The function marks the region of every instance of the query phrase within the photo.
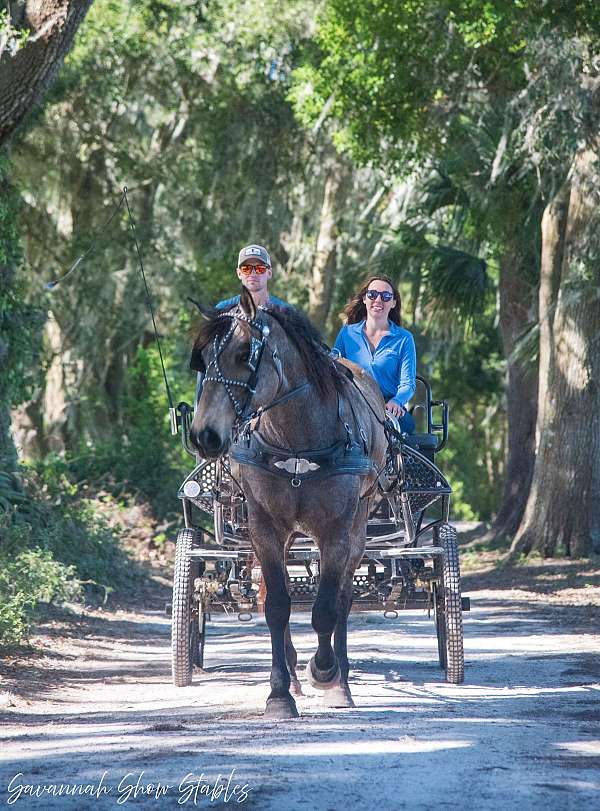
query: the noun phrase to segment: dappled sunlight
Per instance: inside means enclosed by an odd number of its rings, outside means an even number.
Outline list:
[[[12,774],[19,770],[46,776],[69,776],[71,764],[78,763],[77,774],[97,775],[108,768],[113,776],[145,771],[149,779],[174,783],[195,768],[207,775],[228,774],[233,769],[256,787],[260,811],[280,809],[284,786],[303,786],[302,800],[291,809],[318,807],[317,786],[325,785],[340,798],[358,769],[371,777],[364,784],[353,782],[352,807],[368,807],[377,775],[410,769],[411,780],[426,786],[434,769],[459,796],[464,770],[479,781],[493,773],[509,791],[511,773],[536,751],[535,772],[519,770],[521,791],[535,791],[534,774],[557,764],[569,769],[569,777],[585,785],[585,768],[596,763],[598,741],[573,734],[574,723],[584,728],[596,711],[600,688],[592,676],[597,647],[594,636],[569,633],[555,627],[551,617],[518,605],[492,606],[476,598],[471,613],[465,614],[466,682],[460,685],[447,684],[438,663],[434,622],[423,611],[406,612],[393,622],[376,613],[351,615],[349,637],[350,683],[356,707],[341,710],[324,707],[321,695],[305,683],[303,667],[317,645],[308,612],[293,615],[290,629],[300,657],[298,670],[305,694],[296,699],[300,718],[283,722],[265,720],[262,713],[269,690],[270,640],[263,615],[241,624],[236,617],[213,616],[207,627],[205,670],[194,672],[192,686],[178,689],[170,683],[169,621],[122,621],[112,639],[105,633],[110,622],[98,627],[99,645],[94,658],[94,638],[79,640],[72,646],[69,677],[40,700],[5,713],[1,736],[3,773]]]
[[[555,748],[566,751],[570,753],[586,756],[600,756],[600,739],[579,741],[558,743],[554,744]]]
[[[339,741],[335,742],[329,741],[299,744],[288,746],[284,752],[277,746],[265,747],[259,745],[258,750],[261,756],[275,757],[306,756],[311,757],[315,756],[360,755],[365,754],[370,755],[379,754],[388,755],[396,753],[427,752],[433,752],[441,750],[466,748],[474,744],[463,740],[421,740],[407,737],[396,740],[387,740],[375,741],[371,740]]]
[[[555,356],[557,366],[569,387],[577,392],[585,390],[590,381],[590,372],[588,366],[588,357],[589,349],[588,338],[582,330],[581,325],[575,318],[567,314],[563,314],[562,326]]]

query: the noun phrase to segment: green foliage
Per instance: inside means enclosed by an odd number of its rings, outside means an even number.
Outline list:
[[[391,165],[404,172],[417,160],[424,161],[432,153],[444,148],[471,95],[483,103],[488,95],[500,106],[529,82],[532,69],[526,43],[543,33],[557,31],[564,37],[583,37],[596,42],[600,31],[600,11],[594,2],[570,3],[543,3],[465,0],[415,0],[408,2],[377,0],[327,0],[316,36],[319,47],[296,74],[293,95],[300,114],[307,123],[317,119],[327,99],[332,98],[330,114],[342,123],[341,141],[359,160]]]
[[[79,597],[79,588],[74,576],[73,567],[65,566],[54,559],[50,551],[38,548],[21,550],[9,555],[4,547],[0,550],[0,646],[17,644],[25,638],[39,603],[47,603],[68,599],[73,599]],[[13,531],[13,536],[20,541],[27,540],[25,531],[20,535]],[[2,518],[0,515],[0,530],[5,529],[2,525]]]
[[[15,269],[22,263],[22,253],[18,229],[20,202],[18,195],[9,178],[9,165],[7,157],[0,152],[0,375],[2,379],[0,390],[0,406],[16,405],[30,395],[33,384],[32,365],[39,350],[42,318],[39,309],[25,303],[14,284]]]
[[[450,396],[452,437],[446,457],[463,512],[488,518],[495,507],[505,434],[496,305],[498,267],[508,245],[516,242],[528,254],[531,291],[535,290],[541,199],[537,171],[557,161],[548,189],[561,178],[572,115],[579,131],[585,105],[576,106],[577,92],[552,94],[581,68],[593,72],[592,52],[585,54],[600,14],[593,4],[454,0],[354,0],[181,3],[171,1],[96,0],[42,112],[14,144],[13,157],[26,202],[22,219],[27,261],[21,279],[28,302],[51,311],[57,335],[46,343],[35,404],[42,423],[50,364],[63,426],[49,425],[38,452],[45,453],[57,434],[67,450],[65,460],[51,463],[72,479],[100,482],[119,498],[140,494],[163,517],[175,507],[175,491],[188,462],[169,435],[163,386],[155,350],[148,349],[149,319],[125,215],[115,219],[78,272],[51,297],[41,292],[40,280],[56,277],[85,248],[109,212],[119,189],[127,182],[157,310],[175,393],[191,401],[194,380],[187,368],[187,294],[207,303],[237,292],[233,264],[241,243],[257,240],[268,244],[277,263],[273,291],[306,304],[328,160],[331,166],[331,137],[354,158],[345,207],[338,213],[334,304],[340,307],[368,268],[386,270],[401,283],[408,326],[419,333],[421,366],[432,379],[436,396]],[[32,389],[26,374],[35,346],[33,323],[21,304],[11,299],[5,309],[13,325],[30,323],[20,339],[15,331],[9,342],[13,402]],[[413,184],[412,197],[395,203],[399,175]],[[16,249],[15,207],[2,226]],[[582,43],[559,47],[561,38],[578,34]],[[312,18],[322,10],[316,37]]]
[[[445,336],[435,337],[430,333],[417,336],[419,371],[431,382],[434,398],[449,400],[449,438],[447,446],[437,460],[453,489],[451,504],[453,516],[467,520],[489,520],[497,508],[502,490],[506,435],[506,419],[503,389],[503,377],[504,365],[499,337],[494,321],[494,307],[488,303],[487,308],[474,318],[471,331],[466,336],[459,330],[453,335],[448,329]]]
[[[6,52],[12,57],[28,43],[30,32],[28,28],[19,29],[12,24],[10,12],[3,8],[0,12],[0,54]]]
[[[140,348],[132,365],[127,372],[127,391],[123,404],[123,421],[110,439],[92,444],[82,443],[76,451],[67,455],[59,464],[71,479],[90,481],[96,488],[101,484],[116,497],[140,497],[151,504],[154,515],[162,518],[178,509],[176,494],[190,459],[184,456],[178,439],[171,436],[168,419],[168,405],[157,348],[153,346],[147,349]],[[176,365],[175,342],[168,342],[164,347],[169,378],[179,389],[187,383],[191,398],[194,384],[191,376]]]
[[[92,501],[81,496],[77,487],[67,477],[64,462],[50,458],[37,470],[21,468],[18,480],[14,474],[0,473],[0,645],[14,644],[24,638],[41,604],[81,598],[85,594],[96,599],[115,589],[123,589],[134,582],[139,575],[129,556],[121,548],[118,537],[97,512]]]

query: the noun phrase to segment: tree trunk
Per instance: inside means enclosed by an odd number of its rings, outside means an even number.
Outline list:
[[[340,205],[343,189],[347,175],[347,169],[342,157],[337,156],[327,171],[320,220],[320,224],[310,276],[309,295],[309,316],[319,330],[324,330],[329,313],[331,309],[336,261],[338,233],[338,219],[340,215]]]
[[[11,407],[16,396],[15,375],[15,347],[20,344],[14,339],[19,333],[18,321],[20,313],[15,305],[14,284],[15,267],[20,260],[20,248],[16,224],[18,215],[15,194],[7,175],[7,158],[5,152],[0,150],[0,336],[0,470],[13,470],[18,459],[11,432]]]
[[[524,333],[531,321],[531,305],[533,301],[533,287],[529,279],[528,266],[534,259],[526,254],[521,245],[516,245],[505,252],[500,264],[499,293],[500,326],[502,337],[504,354],[507,359],[507,379],[506,402],[508,431],[505,475],[502,501],[490,531],[486,536],[487,541],[503,536],[514,536],[522,520],[533,474],[535,455],[535,441],[538,377],[536,365],[514,359],[513,354],[518,340]]]
[[[599,344],[600,326],[600,227],[597,210],[597,154],[589,148],[576,155],[570,181],[547,208],[542,221],[542,263],[539,301],[540,335],[540,357],[539,404],[537,424],[537,451],[533,479],[524,517],[511,549],[512,556],[536,550],[548,557],[561,552],[574,557],[588,554],[597,540],[598,522],[595,512],[600,499],[598,469],[600,450],[600,348]]]
[[[93,0],[28,0],[24,4],[15,2],[12,6],[11,22],[15,28],[30,31],[28,40],[13,56],[7,48],[0,54],[0,144],[4,144],[47,91],[64,58],[70,49],[76,32]]]

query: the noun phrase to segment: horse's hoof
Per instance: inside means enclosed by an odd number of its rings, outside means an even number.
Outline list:
[[[324,692],[322,696],[321,705],[328,708],[353,708],[355,705],[350,690],[348,686],[341,683],[331,689]]]
[[[309,661],[306,668],[306,674],[309,682],[313,688],[320,690],[330,690],[338,686],[340,682],[341,676],[339,665],[336,660],[336,664],[329,669],[322,671],[316,667],[313,656]]]
[[[264,715],[264,719],[275,720],[281,720],[300,717],[294,700],[291,695],[288,697],[275,697],[267,699]]]
[[[290,688],[290,694],[297,697],[304,695],[302,689],[300,681],[296,678],[297,679],[291,679]]]

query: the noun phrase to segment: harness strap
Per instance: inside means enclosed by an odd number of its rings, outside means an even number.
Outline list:
[[[306,390],[310,384],[306,381],[293,389],[282,395],[267,405],[261,406],[249,416],[247,422],[249,422],[256,418],[260,418],[265,412],[278,405],[292,398]]]
[[[263,439],[258,432],[254,431],[246,442],[234,444],[230,456],[241,465],[254,466],[274,475],[287,478],[293,487],[299,487],[304,481],[323,478],[339,474],[368,475],[374,471],[374,466],[370,458],[364,455],[359,445],[353,444],[349,449],[345,440],[341,440],[330,447],[318,450],[297,451],[272,446]]]

